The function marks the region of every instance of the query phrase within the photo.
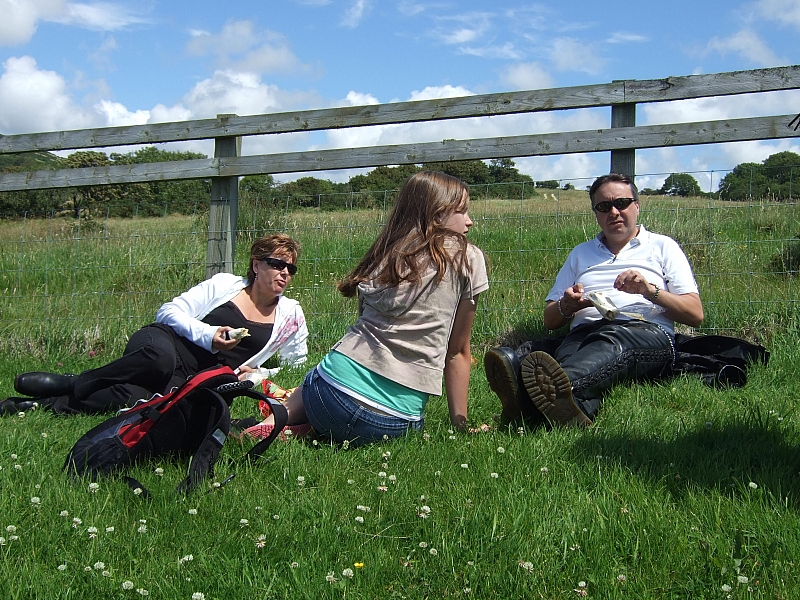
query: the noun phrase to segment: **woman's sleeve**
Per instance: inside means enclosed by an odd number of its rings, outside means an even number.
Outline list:
[[[218,292],[218,281],[215,276],[196,285],[172,300],[162,305],[156,313],[156,322],[170,326],[176,333],[208,351],[218,352],[212,348],[213,337],[218,327],[204,323],[198,317],[209,303],[212,302]]]

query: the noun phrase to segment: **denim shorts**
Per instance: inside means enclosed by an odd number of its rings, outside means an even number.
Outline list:
[[[302,396],[307,418],[320,438],[341,442],[347,441],[351,447],[406,435],[408,432],[422,429],[424,420],[410,421],[397,417],[375,413],[359,404],[344,392],[332,386],[321,377],[315,367],[307,375],[303,383]]]

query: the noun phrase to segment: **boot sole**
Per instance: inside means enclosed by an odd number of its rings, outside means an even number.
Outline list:
[[[499,397],[502,406],[501,423],[505,425],[518,423],[523,420],[523,412],[519,401],[520,387],[512,367],[500,354],[490,350],[485,354],[484,359],[485,374],[491,390]]]
[[[564,426],[590,426],[592,422],[573,400],[571,385],[566,374],[555,359],[545,352],[536,351],[526,355],[521,364],[522,381],[529,396],[538,410],[542,412],[551,422]]]

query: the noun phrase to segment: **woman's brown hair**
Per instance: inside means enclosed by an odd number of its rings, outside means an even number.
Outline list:
[[[358,264],[338,285],[339,291],[346,297],[356,296],[358,283],[371,280],[386,286],[396,286],[403,282],[417,283],[431,262],[437,271],[436,281],[441,281],[448,268],[455,268],[463,272],[468,270],[466,258],[466,236],[443,227],[442,223],[450,214],[467,210],[469,198],[469,188],[459,179],[438,171],[422,171],[411,176],[404,184],[379,236]],[[458,251],[452,254],[444,245],[448,239],[457,241]]]

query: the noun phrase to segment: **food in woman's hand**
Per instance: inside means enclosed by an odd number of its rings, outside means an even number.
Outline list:
[[[226,338],[230,340],[240,340],[246,337],[250,336],[248,328],[239,328],[237,329],[233,329],[226,332]]]

